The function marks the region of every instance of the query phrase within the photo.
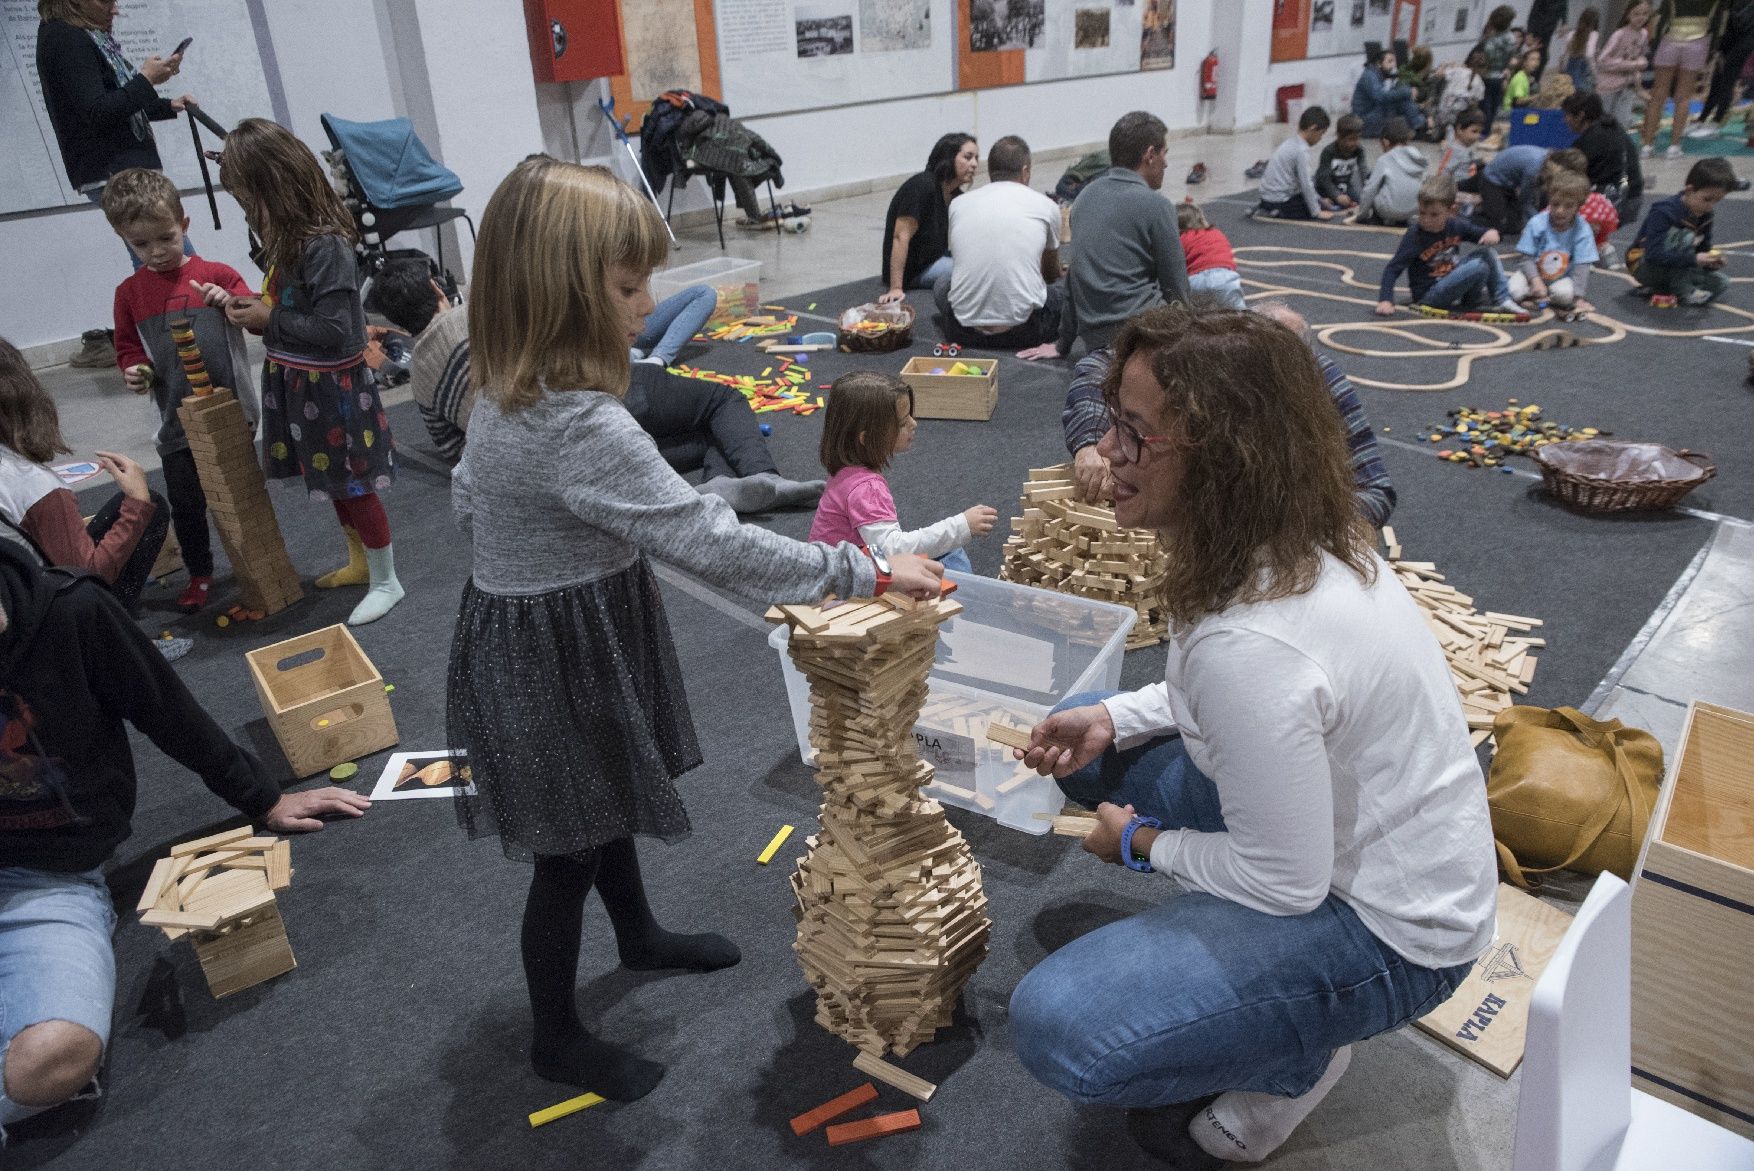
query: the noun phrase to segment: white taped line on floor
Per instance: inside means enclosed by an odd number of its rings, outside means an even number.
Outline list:
[[[1712,342],[1749,347],[1754,347],[1754,340],[1716,335],[1705,335],[1704,340]]]
[[[1680,603],[1698,575],[1715,542],[1715,537],[1703,544],[1654,610],[1580,708],[1584,713],[1593,715],[1606,700],[1652,640],[1671,613]]]

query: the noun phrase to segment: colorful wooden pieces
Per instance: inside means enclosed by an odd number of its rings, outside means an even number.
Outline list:
[[[933,769],[918,758],[913,730],[925,699],[940,624],[961,611],[959,603],[940,598],[903,611],[876,599],[851,599],[818,612],[827,624],[811,631],[790,606],[778,608],[791,628],[788,653],[811,686],[810,736],[823,795],[821,827],[791,878],[800,923],[794,949],[817,998],[817,1022],[869,1054],[905,1054],[949,1024],[956,998],[985,955],[990,929],[978,866],[960,832],[946,820],[942,806],[921,791],[933,778]]]
[[[853,1063],[855,1068],[925,1102],[930,1100],[936,1090],[936,1085],[903,1070],[868,1052],[859,1052]]]
[[[1079,503],[1071,464],[1031,470],[1021,496],[1022,515],[1012,521],[1013,534],[1007,541],[999,578],[1131,607],[1139,616],[1127,643],[1127,650],[1154,645],[1167,637],[1167,622],[1157,596],[1168,564],[1155,532],[1120,528],[1108,503]]]
[[[790,1120],[790,1125],[795,1135],[802,1136],[848,1112],[875,1100],[879,1095],[874,1083],[866,1082],[860,1086]]]
[[[290,845],[285,839],[251,836],[248,826],[173,847],[170,856],[156,862],[138,907],[142,923],[162,929],[170,940],[189,935],[214,996],[220,998],[291,970],[296,963],[278,911],[275,892],[291,884]]]
[[[910,1109],[905,1111],[877,1116],[848,1123],[829,1126],[826,1131],[829,1146],[838,1146],[918,1129],[922,1123],[917,1109]]]
[[[781,845],[787,840],[794,830],[793,826],[788,824],[782,826],[758,856],[757,860],[759,864],[766,865],[770,862]]]
[[[592,1107],[607,1100],[596,1093],[585,1093],[528,1115],[529,1125],[534,1128]]]

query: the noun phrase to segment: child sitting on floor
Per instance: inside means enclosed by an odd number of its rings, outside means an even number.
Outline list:
[[[1619,213],[1612,200],[1604,192],[1592,188],[1577,215],[1592,229],[1600,266],[1612,270],[1623,269],[1617,251],[1609,238],[1621,225]],[[1575,148],[1564,148],[1552,152],[1543,168],[1543,190],[1550,191],[1552,177],[1561,171],[1568,171],[1588,179],[1588,160],[1582,151]]]
[[[1412,142],[1412,130],[1403,119],[1394,116],[1386,123],[1381,141],[1384,152],[1373,169],[1358,204],[1355,222],[1376,223],[1398,226],[1408,223],[1417,210],[1420,189],[1429,161]]]
[[[1472,107],[1458,115],[1444,144],[1444,149],[1435,174],[1447,176],[1459,184],[1473,177],[1479,169],[1474,150],[1485,130],[1486,118],[1480,109]]]
[[[1207,295],[1226,308],[1241,310],[1247,307],[1231,244],[1221,231],[1211,226],[1198,206],[1190,202],[1185,202],[1176,208],[1180,240],[1186,263],[1189,286],[1193,293]]]
[[[1447,66],[1442,71],[1444,86],[1438,109],[1438,122],[1443,125],[1455,125],[1466,111],[1482,109],[1485,101],[1485,83],[1482,75],[1487,66],[1487,57],[1484,49],[1477,46],[1469,51],[1463,64]]]
[[[1357,205],[1370,170],[1365,161],[1361,141],[1364,120],[1355,114],[1345,114],[1335,125],[1336,139],[1321,152],[1315,178],[1315,186],[1323,208],[1330,211],[1351,209]]]
[[[1270,159],[1261,180],[1259,205],[1255,213],[1268,217],[1301,220],[1328,220],[1332,213],[1322,209],[1310,162],[1309,151],[1324,135],[1331,121],[1323,107],[1313,106],[1304,111],[1299,119],[1297,132],[1285,140]]]
[[[901,553],[923,554],[941,561],[946,569],[973,572],[963,546],[972,538],[992,531],[998,514],[991,506],[976,505],[919,530],[902,531],[893,497],[882,472],[893,457],[910,449],[917,429],[911,388],[892,375],[871,371],[856,371],[837,378],[831,385],[820,448],[821,461],[830,474],[808,536],[812,542],[854,544],[891,557]]]
[[[1406,272],[1413,302],[1447,312],[1493,309],[1527,320],[1521,306],[1510,298],[1508,284],[1493,246],[1499,244],[1499,233],[1455,215],[1456,191],[1453,179],[1435,175],[1419,187],[1417,215],[1383,273],[1375,312],[1380,316],[1394,315],[1394,289],[1402,273]],[[1463,244],[1479,245],[1463,253]]]
[[[1722,294],[1730,284],[1721,270],[1724,260],[1712,247],[1713,209],[1733,188],[1737,179],[1729,163],[1720,157],[1708,157],[1691,166],[1681,192],[1653,204],[1627,254],[1627,265],[1640,286],[1655,296],[1673,298],[1686,305],[1705,305]]]
[[[1590,267],[1598,258],[1592,230],[1577,213],[1591,192],[1586,177],[1560,168],[1547,184],[1548,207],[1529,220],[1518,243],[1519,267],[1507,280],[1512,298],[1521,301],[1547,302],[1564,314],[1589,312],[1593,308],[1585,298]]]

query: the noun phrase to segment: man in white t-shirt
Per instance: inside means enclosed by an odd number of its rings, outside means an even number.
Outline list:
[[[1057,337],[1065,289],[1057,283],[1061,271],[1058,256],[1060,211],[1049,197],[1030,188],[1031,156],[1027,142],[1009,135],[992,144],[988,157],[989,184],[956,198],[949,206],[949,246],[953,269],[933,286],[947,339],[964,345],[1009,349],[1027,348]]]

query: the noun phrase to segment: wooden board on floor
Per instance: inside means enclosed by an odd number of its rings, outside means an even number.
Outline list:
[[[1497,931],[1493,942],[1449,1000],[1415,1024],[1420,1029],[1502,1077],[1508,1078],[1522,1061],[1530,999],[1535,986],[1570,924],[1572,916],[1502,882],[1498,888]]]

